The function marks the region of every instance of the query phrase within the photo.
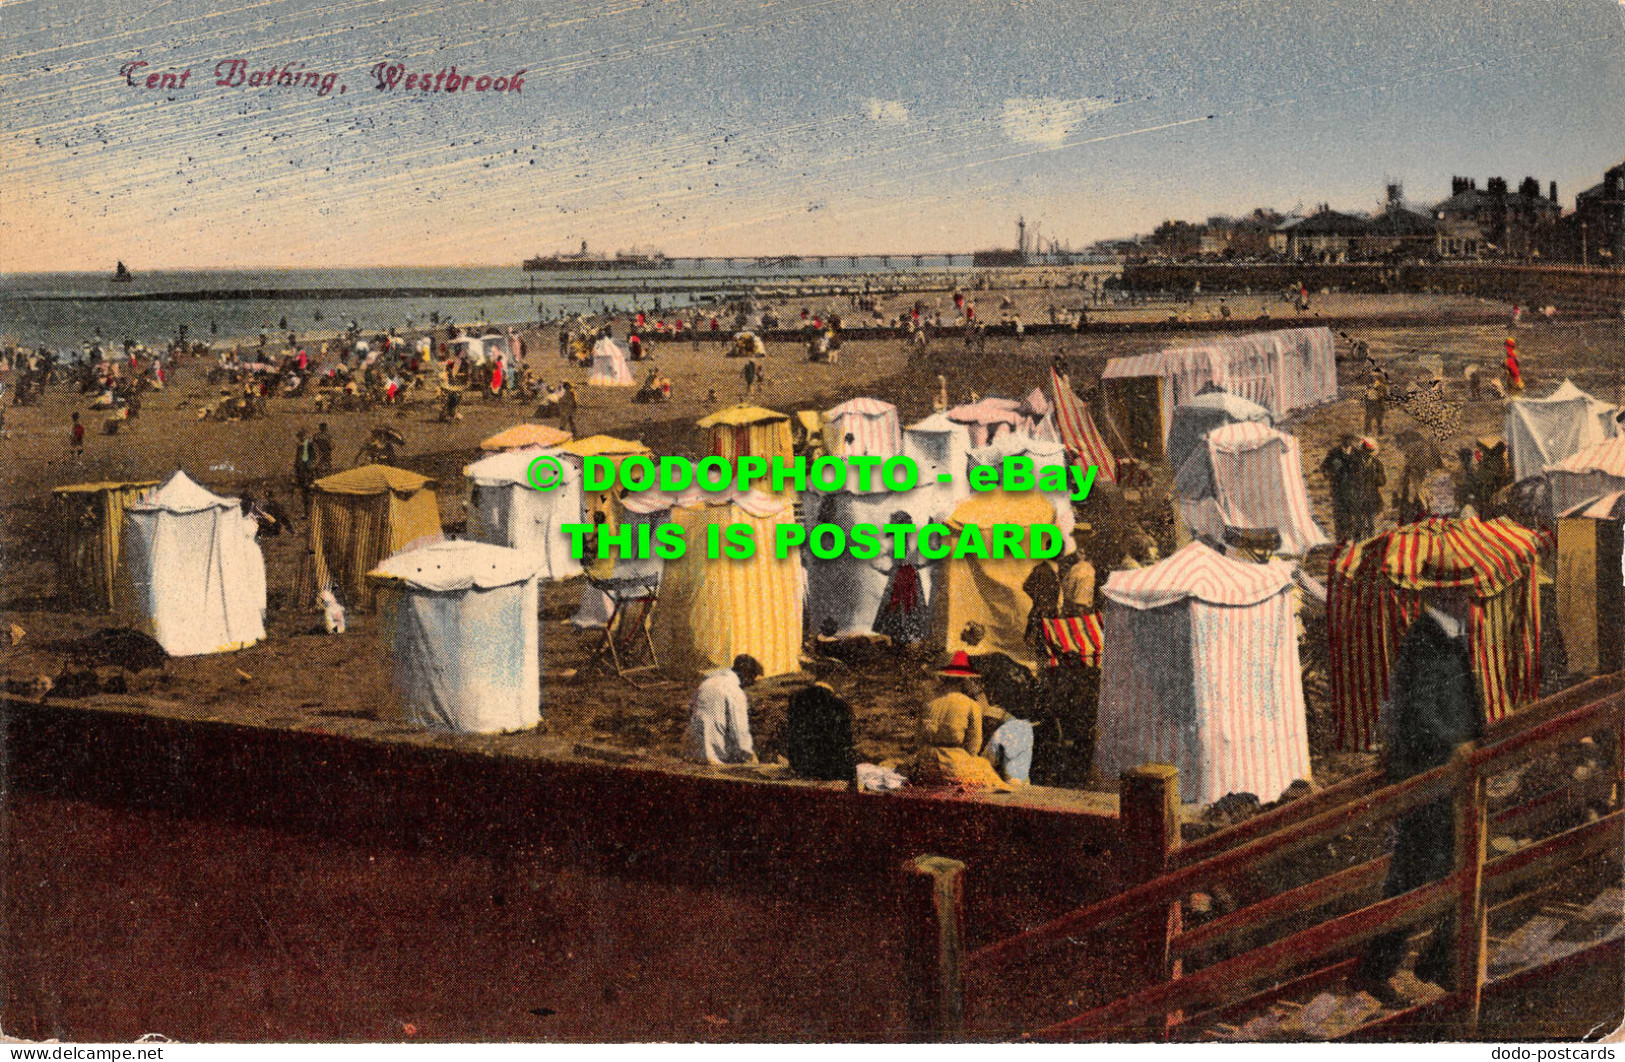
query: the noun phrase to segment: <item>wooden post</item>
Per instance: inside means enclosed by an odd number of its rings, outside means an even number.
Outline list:
[[[1131,884],[1150,881],[1167,871],[1170,853],[1180,844],[1180,803],[1178,769],[1168,764],[1149,764],[1123,771],[1120,780],[1119,814],[1124,850],[1125,871]],[[1140,967],[1138,972],[1142,987],[1177,979],[1182,974],[1182,962],[1173,955],[1172,944],[1182,929],[1181,905],[1177,900],[1162,910],[1153,910],[1144,917],[1135,941]],[[1176,1011],[1154,1022],[1148,1031],[1154,1040],[1165,1040],[1171,1028],[1180,1022],[1182,1015]]]
[[[1476,746],[1469,743],[1457,748],[1455,762],[1459,772],[1455,792],[1455,870],[1462,875],[1456,912],[1454,962],[1463,1036],[1470,1039],[1477,1035],[1482,992],[1486,976],[1487,938],[1487,907],[1482,890],[1487,840],[1487,805],[1485,780],[1470,760]]]
[[[910,1029],[920,1040],[961,1041],[965,1039],[962,975],[965,950],[963,878],[965,863],[937,856],[920,856],[904,862],[902,907],[905,950],[905,978],[908,988]]]

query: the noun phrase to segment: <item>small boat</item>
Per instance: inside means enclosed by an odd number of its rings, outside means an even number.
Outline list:
[[[118,261],[115,272],[111,279],[114,282],[129,282],[133,280],[133,276],[123,261]]]

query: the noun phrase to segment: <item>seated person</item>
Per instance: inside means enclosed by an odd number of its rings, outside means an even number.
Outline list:
[[[762,665],[748,654],[739,654],[730,667],[711,671],[697,688],[690,701],[691,716],[686,738],[686,753],[691,760],[714,765],[729,763],[753,763],[757,761],[749,725],[748,700],[745,692],[763,673]]]
[[[1030,779],[1033,753],[1034,729],[1030,722],[1013,717],[998,707],[988,706],[983,713],[984,729],[989,735],[981,754],[1008,782],[1026,784]]]
[[[966,653],[960,650],[938,675],[940,695],[928,704],[921,719],[919,733],[922,746],[911,762],[908,773],[912,784],[930,786],[958,786],[1007,790],[1011,788],[980,754],[983,747],[982,720],[985,702],[976,699],[981,690],[977,672],[971,667]]]
[[[832,661],[820,660],[812,666],[816,681],[789,697],[787,713],[787,758],[797,774],[804,778],[834,781],[850,781],[855,777],[856,760],[853,735],[853,711],[849,703],[837,694],[830,682],[836,668]]]

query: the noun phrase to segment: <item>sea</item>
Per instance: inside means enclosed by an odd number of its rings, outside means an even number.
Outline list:
[[[832,283],[849,291],[939,278],[957,283],[974,273],[969,255],[838,257],[765,260],[675,259],[669,269],[625,269],[561,272],[525,271],[520,266],[239,270],[134,270],[130,282],[113,282],[111,273],[0,273],[0,344],[50,348],[64,352],[130,339],[149,345],[166,343],[183,333],[191,340],[226,342],[290,332],[306,335],[336,334],[353,325],[364,332],[425,329],[453,321],[459,325],[556,321],[578,315],[666,311],[710,305],[741,294],[792,298],[816,279],[822,291]]]

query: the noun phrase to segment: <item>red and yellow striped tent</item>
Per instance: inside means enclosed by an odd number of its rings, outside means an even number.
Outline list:
[[[1387,696],[1392,660],[1406,631],[1421,612],[1421,591],[1437,588],[1465,588],[1473,594],[1469,641],[1479,691],[1490,721],[1499,720],[1539,696],[1540,609],[1536,565],[1546,537],[1505,517],[1488,520],[1433,517],[1383,533],[1363,542],[1339,544],[1328,572],[1328,636],[1331,665],[1331,684],[1339,750],[1368,750],[1377,748],[1379,707]]]
[[[1062,657],[1072,654],[1077,654],[1085,666],[1098,667],[1104,638],[1098,613],[1089,613],[1082,616],[1047,618],[1041,620],[1043,638],[1048,655],[1048,666],[1052,668],[1060,666]]]

